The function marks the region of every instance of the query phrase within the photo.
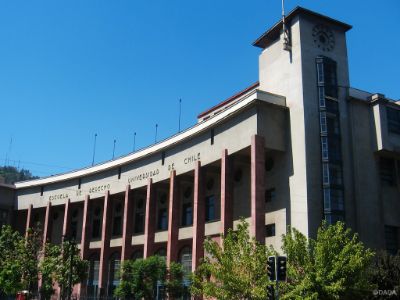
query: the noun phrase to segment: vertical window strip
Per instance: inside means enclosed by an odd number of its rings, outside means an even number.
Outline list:
[[[329,156],[328,143],[328,138],[326,136],[322,136],[324,137],[321,137],[322,155],[322,159],[324,160],[328,160]]]
[[[327,132],[327,120],[326,113],[324,112],[320,112],[320,128],[321,134],[326,134]]]

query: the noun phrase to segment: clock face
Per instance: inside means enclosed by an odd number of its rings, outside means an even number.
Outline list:
[[[313,29],[312,34],[314,41],[315,45],[322,50],[328,52],[333,50],[335,45],[335,38],[332,30],[327,26],[322,24],[317,24]]]

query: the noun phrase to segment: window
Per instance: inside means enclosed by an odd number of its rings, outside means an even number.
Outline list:
[[[276,192],[275,188],[270,188],[272,189],[267,189],[265,192],[265,200],[266,204],[267,202],[271,202],[275,200],[276,196]]]
[[[344,196],[343,191],[342,189],[324,188],[324,209],[326,212],[337,211],[343,211],[344,209]]]
[[[8,210],[2,210],[4,209],[0,210],[0,230],[3,225],[7,225],[8,223],[8,214],[9,216]]]
[[[328,155],[329,151],[328,153],[328,138],[326,136],[322,136],[324,137],[321,137],[321,146],[322,158],[323,160],[327,160],[329,158]]]
[[[336,185],[341,186],[342,184],[342,169],[340,165],[334,164],[330,163],[332,164],[329,164],[329,183],[332,185]]]
[[[119,284],[120,280],[120,275],[119,277],[120,271],[120,266],[121,266],[119,254],[115,253],[110,257],[109,261],[108,280],[108,296],[112,297],[115,289]]]
[[[130,258],[132,260],[142,259],[143,257],[143,251],[141,250],[137,250],[133,252]]]
[[[87,282],[88,287],[87,294],[92,297],[97,296],[98,292],[98,288],[99,270],[100,263],[99,258],[97,254],[93,254],[89,259],[89,261],[88,284]]]
[[[341,162],[342,158],[341,153],[341,147],[340,138],[338,137],[331,137],[330,135],[328,145],[328,155],[329,161],[334,162]]]
[[[265,226],[266,232],[266,237],[270,237],[275,236],[275,224],[269,224]]]
[[[158,230],[167,230],[168,228],[168,218],[167,209],[165,208],[160,208],[158,212]]]
[[[206,222],[212,221],[216,219],[215,206],[215,196],[213,195],[211,195],[206,197],[206,214],[205,218]]]
[[[122,234],[122,204],[119,202],[120,203],[116,203],[114,207],[113,226],[112,235],[114,236],[118,236]]]
[[[325,90],[323,86],[319,86],[321,87],[318,87],[318,95],[320,108],[325,108],[326,104],[325,95]]]
[[[71,225],[70,230],[72,239],[74,239],[74,241],[77,237],[78,227],[78,214],[79,214],[77,209],[76,209],[72,212],[71,219]]]
[[[339,112],[339,106],[337,101],[329,99],[326,99],[326,111],[333,114],[338,114]]]
[[[344,217],[343,214],[333,213],[325,213],[325,219],[327,223],[327,224],[331,225],[334,224],[339,221],[344,221]]]
[[[317,73],[318,83],[319,85],[323,85],[324,83],[324,73],[323,69],[324,69],[323,61],[322,59],[318,59],[317,66]]]
[[[398,227],[390,226],[385,225],[385,236],[386,250],[393,255],[397,253],[399,249],[398,236]]]
[[[95,208],[93,213],[92,232],[92,238],[95,239],[100,238],[101,224],[101,209],[99,206]]]
[[[134,233],[138,234],[144,232],[144,210],[145,208],[144,201],[143,199],[139,199],[136,204],[135,210],[134,225]]]
[[[389,132],[394,133],[400,134],[400,111],[390,107],[386,107],[387,116],[388,130]]]
[[[381,157],[380,160],[380,170],[379,168],[381,182],[386,185],[393,186],[395,185],[396,178],[395,171],[395,160],[391,158]]]
[[[192,207],[192,203],[188,202],[190,203],[184,203],[182,206],[182,216],[181,225],[183,226],[187,226],[192,225],[193,219]]]
[[[326,134],[327,132],[327,120],[326,113],[324,112],[320,112],[320,128],[321,134]]]
[[[191,274],[190,273],[192,269],[192,251],[190,247],[187,246],[183,248],[182,249],[180,252],[179,259],[181,264],[182,264],[185,275]]]
[[[325,91],[325,95],[331,97],[336,98],[338,97],[337,84],[336,62],[327,58],[324,58],[324,63],[323,67],[324,77]]]
[[[340,136],[340,131],[339,120],[337,116],[335,115],[327,114],[326,116],[327,132],[329,137],[338,136]]]
[[[330,183],[329,180],[329,164],[327,163],[323,163],[323,184],[328,185]]]

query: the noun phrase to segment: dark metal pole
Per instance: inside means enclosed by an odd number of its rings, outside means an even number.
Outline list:
[[[112,159],[114,159],[115,153],[115,152],[116,138],[115,140],[114,138],[113,152]]]
[[[155,144],[157,142],[157,138],[158,128],[158,124],[156,124],[155,127]]]
[[[134,152],[136,149],[136,132],[134,132],[134,137],[133,150]]]
[[[179,119],[178,128],[178,132],[182,131],[181,130],[181,105],[182,99],[179,99]]]
[[[94,142],[93,152],[92,163],[92,167],[94,164],[95,154],[96,146],[97,132],[95,135]]]

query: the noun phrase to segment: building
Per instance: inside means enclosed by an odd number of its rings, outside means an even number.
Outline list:
[[[4,225],[11,225],[13,220],[14,211],[15,195],[15,187],[14,185],[6,184],[0,181],[0,228]],[[2,179],[1,177],[0,180]]]
[[[259,81],[246,89],[198,116],[198,123],[187,130],[149,147],[120,158],[87,168],[46,178],[16,183],[16,226],[22,232],[38,221],[43,226],[43,240],[60,243],[63,235],[75,238],[79,243],[82,256],[90,261],[89,280],[78,289],[82,295],[110,295],[118,282],[116,271],[123,260],[159,254],[165,256],[167,261],[181,261],[187,269],[195,270],[204,252],[202,244],[206,235],[218,240],[220,235],[236,224],[241,215],[249,220],[251,232],[257,239],[280,249],[280,238],[289,224],[312,238],[323,219],[332,222],[343,220],[358,233],[367,246],[395,251],[399,248],[400,220],[399,174],[400,134],[400,107],[398,103],[381,95],[361,91],[350,87],[346,41],[346,33],[352,27],[344,23],[297,6],[287,16],[284,25],[281,20],[258,38],[253,45],[261,49],[259,60]]]

